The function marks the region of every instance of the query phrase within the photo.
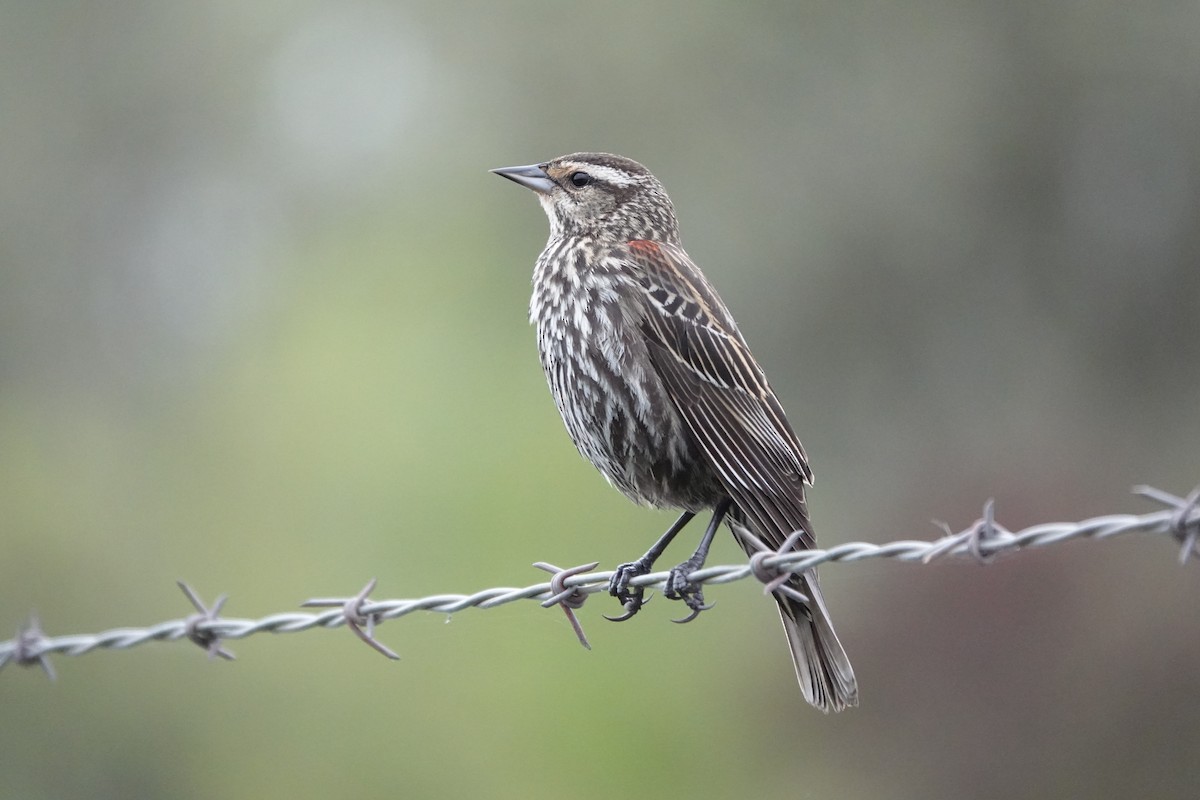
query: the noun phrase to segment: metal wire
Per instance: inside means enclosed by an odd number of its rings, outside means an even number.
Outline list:
[[[239,619],[220,616],[224,595],[208,608],[188,586],[180,585],[198,613],[143,628],[119,628],[99,633],[48,637],[33,616],[14,638],[0,643],[0,668],[12,662],[27,666],[38,665],[53,679],[55,673],[47,657],[51,654],[80,655],[99,649],[127,649],[150,642],[189,639],[214,657],[233,658],[220,643],[262,633],[295,633],[320,627],[333,628],[348,624],[361,639],[390,657],[396,655],[373,639],[375,624],[424,610],[448,615],[470,608],[488,609],[520,600],[536,600],[546,607],[559,605],[569,612],[580,607],[586,595],[607,590],[612,571],[590,572],[594,564],[563,570],[539,563],[540,568],[558,571],[552,580],[523,587],[496,587],[469,594],[442,594],[413,599],[368,601],[374,580],[353,598],[313,598],[302,605],[334,608],[322,613],[279,613],[257,619]],[[765,591],[779,590],[780,577],[828,563],[850,563],[877,558],[922,563],[949,556],[966,556],[983,562],[1005,553],[1081,539],[1100,540],[1133,533],[1168,535],[1181,542],[1180,563],[1200,553],[1200,486],[1185,498],[1140,485],[1133,492],[1168,506],[1166,510],[1140,515],[1105,515],[1078,522],[1042,523],[1012,533],[994,521],[991,500],[985,506],[982,518],[957,534],[940,522],[947,535],[932,541],[904,540],[880,544],[851,542],[828,549],[776,552],[764,548],[742,564],[709,567],[692,573],[691,580],[708,585],[725,584],[752,576],[766,584]],[[632,578],[631,585],[664,589],[669,573],[664,571]],[[581,630],[573,620],[580,642],[587,646]]]

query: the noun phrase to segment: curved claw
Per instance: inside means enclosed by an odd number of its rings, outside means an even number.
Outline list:
[[[693,607],[691,613],[686,617],[682,619],[670,620],[677,624],[686,624],[695,620],[702,611],[706,611],[711,609],[715,606],[715,602],[711,604],[701,604]]]
[[[601,615],[607,620],[611,622],[623,622],[629,620],[637,613],[638,608],[631,604],[625,607],[627,612],[619,616],[614,617],[606,615]]]
[[[622,605],[626,613],[616,617],[611,617],[607,615],[602,615],[607,620],[613,622],[621,622],[626,621],[633,617],[638,611],[650,601],[651,597],[632,597]]]

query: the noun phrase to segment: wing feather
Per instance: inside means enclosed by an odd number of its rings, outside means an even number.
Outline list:
[[[804,545],[814,546],[803,487],[813,481],[805,453],[778,401],[723,303],[682,249],[672,244],[636,241],[629,244],[629,256],[651,303],[641,329],[647,335],[651,360],[683,420],[733,498],[768,545],[777,547],[793,530],[805,530]]]

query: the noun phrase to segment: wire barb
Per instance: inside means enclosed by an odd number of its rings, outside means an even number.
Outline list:
[[[227,660],[235,660],[234,654],[222,647],[220,637],[208,624],[220,622],[220,612],[228,597],[223,594],[219,596],[211,608],[206,606],[195,591],[183,581],[176,582],[198,612],[184,619],[184,635],[192,642],[207,652],[210,659],[217,657]]]
[[[749,567],[754,577],[764,584],[764,595],[778,592],[806,605],[811,601],[806,595],[788,584],[797,571],[792,569],[783,569],[778,566],[768,565],[767,559],[781,556],[794,551],[795,546],[805,534],[802,530],[793,531],[776,550],[772,550],[755,535],[743,527],[739,529],[739,534],[753,544],[757,551],[749,557]]]
[[[374,628],[378,617],[377,613],[364,610],[364,605],[377,583],[377,578],[372,578],[355,596],[343,601],[320,598],[307,600],[300,607],[340,607],[342,615],[347,626],[359,639],[378,652],[392,660],[400,660],[400,656],[374,637]]]
[[[995,553],[987,551],[988,543],[995,542],[1000,536],[1013,536],[1010,531],[996,523],[994,514],[995,498],[989,498],[984,504],[982,517],[962,532],[955,534],[947,523],[934,519],[934,524],[944,531],[944,537],[923,557],[923,563],[928,563],[951,552],[960,551],[962,547],[982,565],[991,561]]]
[[[569,587],[565,584],[569,578],[587,573],[596,568],[600,562],[595,562],[565,569],[546,562],[535,562],[532,566],[554,574],[550,582],[551,597],[541,603],[542,607],[547,608],[557,605],[562,608],[580,643],[585,649],[591,650],[590,644],[574,611],[581,608],[588,594],[578,587]]]
[[[51,678],[55,674],[47,657],[52,654],[81,655],[99,649],[127,649],[153,641],[170,641],[186,638],[204,648],[212,657],[233,658],[220,642],[265,632],[294,633],[318,627],[334,628],[346,623],[366,643],[392,659],[397,656],[373,638],[375,624],[421,611],[451,614],[470,608],[487,609],[524,599],[564,608],[582,644],[588,646],[574,613],[588,593],[607,591],[614,572],[589,572],[596,563],[563,570],[548,564],[537,565],[554,573],[553,580],[520,588],[495,587],[468,594],[442,594],[420,598],[367,602],[376,581],[372,580],[355,598],[313,599],[304,605],[332,607],[320,614],[280,613],[256,619],[232,619],[219,616],[226,598],[223,594],[209,609],[186,584],[179,583],[198,613],[143,628],[118,628],[99,633],[46,637],[34,615],[13,640],[0,642],[0,669],[12,661],[22,665],[38,664]],[[876,557],[920,564],[949,555],[985,560],[1001,553],[1054,545],[1074,539],[1100,540],[1131,533],[1167,535],[1181,542],[1180,562],[1200,556],[1200,486],[1185,498],[1140,485],[1134,491],[1167,507],[1144,515],[1105,515],[1077,522],[1041,523],[1013,533],[996,522],[992,503],[985,505],[982,518],[957,534],[943,525],[946,535],[933,541],[902,540],[879,544],[852,541],[829,549],[795,549],[791,539],[777,550],[770,550],[761,544],[746,563],[708,567],[691,572],[688,579],[697,585],[722,584],[753,577],[764,583],[765,591],[794,592],[787,579],[828,562],[852,563]],[[629,587],[666,589],[669,571],[632,576]],[[809,601],[798,592],[800,603]]]
[[[36,612],[31,612],[27,622],[19,628],[11,650],[5,653],[0,652],[0,669],[11,660],[22,666],[39,665],[50,681],[55,681],[57,676],[52,664],[47,657],[49,639],[45,636]]]
[[[1184,566],[1193,555],[1200,555],[1198,544],[1200,540],[1200,513],[1194,514],[1200,501],[1200,486],[1196,487],[1185,499],[1150,486],[1140,485],[1132,488],[1134,493],[1156,501],[1176,510],[1171,520],[1170,526],[1173,535],[1183,543],[1178,561]]]

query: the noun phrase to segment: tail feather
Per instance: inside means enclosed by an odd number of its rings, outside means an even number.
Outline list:
[[[857,682],[849,660],[831,624],[815,575],[802,579],[803,587],[796,587],[813,601],[810,607],[782,594],[776,594],[780,615],[787,638],[798,681],[806,699],[813,706],[825,712],[837,712],[858,704]]]
[[[813,706],[825,712],[837,712],[858,704],[858,688],[853,669],[832,625],[819,585],[816,569],[792,576],[787,584],[810,599],[805,603],[778,592],[774,595],[777,602],[799,684],[806,699]],[[749,554],[757,551],[754,537],[745,536],[753,526],[744,511],[735,505],[725,518],[740,546]],[[776,547],[787,537],[771,534],[768,530],[763,537],[768,546]],[[799,515],[802,529],[808,530],[808,524],[801,507]]]

